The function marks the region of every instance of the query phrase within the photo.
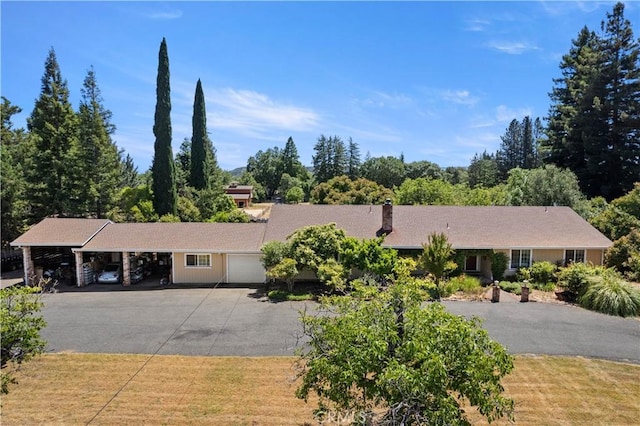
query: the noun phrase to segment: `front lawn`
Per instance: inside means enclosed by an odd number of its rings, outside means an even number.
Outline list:
[[[50,424],[193,424],[240,425],[292,425],[315,424],[312,413],[314,402],[307,404],[294,397],[292,357],[207,357],[89,354],[67,354],[46,354],[25,365],[17,377],[20,383],[2,398],[2,425]],[[576,425],[589,424],[636,425],[640,409],[640,366],[636,365],[581,358],[535,356],[516,356],[515,371],[504,380],[506,394],[516,400],[515,423],[530,425]],[[479,416],[471,419],[473,424],[482,424]],[[494,424],[509,424],[503,421]]]

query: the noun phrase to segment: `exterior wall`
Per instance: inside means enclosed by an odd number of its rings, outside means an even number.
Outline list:
[[[564,249],[534,249],[532,252],[532,262],[536,262],[547,261],[553,263],[564,260]]]
[[[173,283],[209,283],[214,284],[223,281],[225,276],[225,264],[223,255],[211,253],[211,267],[186,267],[185,253],[177,253],[173,252]]]
[[[604,250],[600,249],[589,249],[591,250],[586,250],[585,254],[587,263],[591,263],[595,265],[603,265]]]

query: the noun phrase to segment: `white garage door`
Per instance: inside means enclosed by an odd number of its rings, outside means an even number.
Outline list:
[[[228,261],[227,266],[228,268],[228,283],[263,283],[265,280],[265,271],[260,260],[261,255],[247,255],[231,254],[227,256]]]

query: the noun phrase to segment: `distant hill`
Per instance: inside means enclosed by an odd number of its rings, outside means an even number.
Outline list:
[[[245,172],[246,168],[247,167],[239,167],[232,170],[228,171],[232,176],[233,177],[240,177]]]

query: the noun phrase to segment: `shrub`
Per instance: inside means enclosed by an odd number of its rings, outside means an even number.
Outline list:
[[[615,315],[624,317],[631,316],[638,316],[640,313],[640,289],[634,287],[623,279],[615,272],[608,270],[606,273],[592,278],[588,287],[579,299],[579,304],[583,307],[587,309],[611,315]]]
[[[508,256],[502,252],[497,252],[493,254],[491,262],[491,268],[493,279],[499,281],[503,280],[505,271],[507,267],[509,260]]]
[[[466,275],[464,274],[450,279],[451,285],[455,287],[455,291],[461,291],[468,294],[472,294],[478,292],[482,287],[480,281],[478,278]]]
[[[500,288],[504,291],[518,295],[522,294],[521,293],[521,284],[516,282],[502,281],[499,284]]]
[[[586,290],[590,282],[590,278],[602,274],[605,268],[592,266],[579,262],[573,263],[566,267],[561,269],[558,273],[558,285],[564,288],[568,295],[570,300],[577,300]]]
[[[531,286],[534,289],[543,291],[547,292],[551,292],[555,290],[556,289],[556,285],[552,282],[548,282],[546,283],[532,283]]]
[[[530,278],[532,282],[544,284],[554,282],[556,282],[556,273],[558,269],[555,264],[547,261],[543,261],[539,262],[535,262],[530,268]]]

